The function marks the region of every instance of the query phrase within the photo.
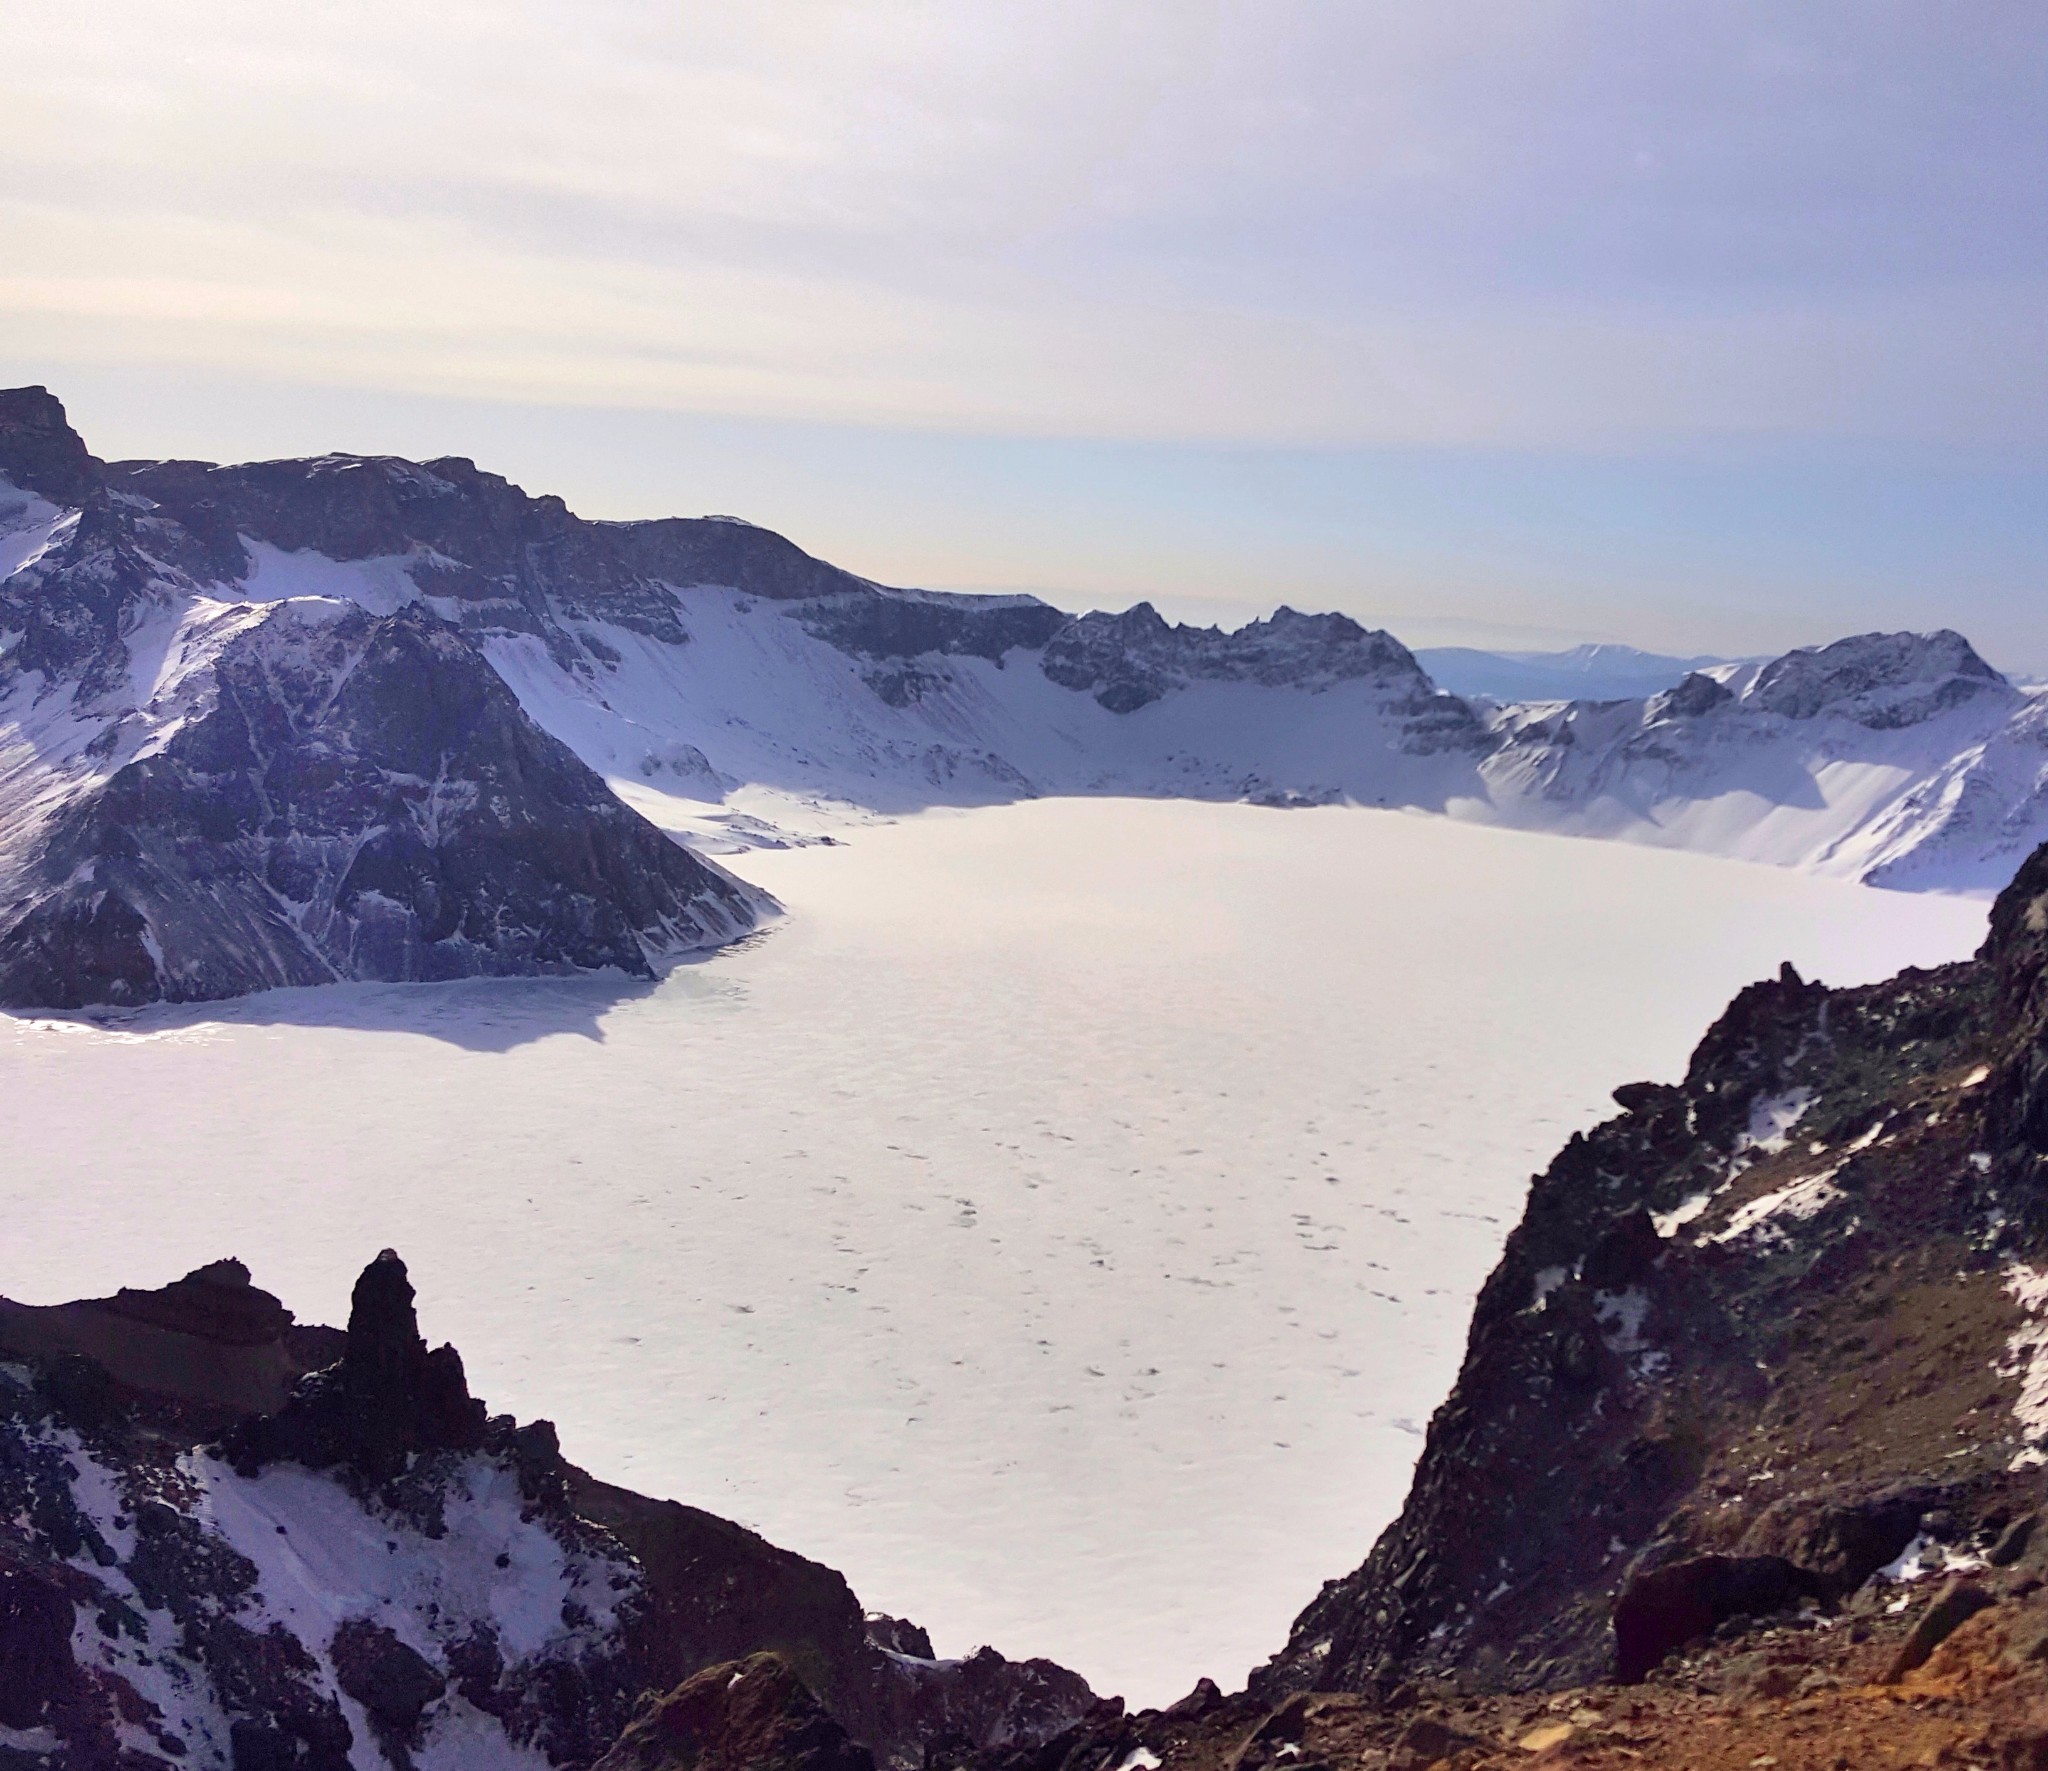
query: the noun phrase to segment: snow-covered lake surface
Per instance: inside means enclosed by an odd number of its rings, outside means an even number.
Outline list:
[[[556,1419],[569,1454],[607,1476],[726,1513],[845,1571],[867,1603],[927,1622],[942,1652],[1048,1653],[1142,1704],[1171,1700],[1203,1673],[1239,1682],[1324,1579],[1351,1569],[1400,1502],[1424,1422],[1455,1374],[1470,1303],[1537,1167],[1627,1079],[1670,1076],[1734,989],[1787,959],[1834,983],[1962,956],[1982,937],[1982,903],[1868,890],[1776,869],[1381,812],[1058,799],[856,829],[844,846],[739,857],[794,913],[766,936],[648,989],[584,981],[293,991],[207,1011],[154,1011],[116,1028],[0,1019],[0,1292],[35,1303],[160,1282],[230,1252],[304,1316],[339,1323],[358,1267],[385,1244],[410,1261],[429,1336],[455,1340],[492,1406]]]

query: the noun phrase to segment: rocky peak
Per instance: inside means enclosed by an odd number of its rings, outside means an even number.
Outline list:
[[[1105,616],[1108,630],[1125,643],[1139,644],[1167,640],[1173,633],[1177,624],[1169,624],[1148,600],[1142,600],[1123,611]],[[1215,632],[1211,629],[1192,631]]]
[[[485,1407],[470,1397],[459,1353],[451,1344],[429,1351],[419,1331],[407,1268],[395,1251],[386,1248],[365,1269],[354,1287],[345,1349],[339,1368],[339,1387],[351,1460],[375,1480],[402,1470],[409,1454],[424,1449],[471,1449],[482,1442]]]
[[[509,687],[453,627],[415,605],[383,619],[324,604],[289,604],[217,644],[207,700],[168,722],[163,735],[52,816],[0,919],[0,1003],[47,1007],[206,999],[345,978],[422,979],[612,969],[647,978],[680,952],[734,937],[768,911],[768,900],[682,848],[618,800],[572,752],[526,717]]]
[[[1651,698],[1645,710],[1645,725],[1655,724],[1661,721],[1697,718],[1734,701],[1733,692],[1722,682],[1701,672],[1690,672],[1673,688]]]
[[[1071,621],[1046,645],[1042,668],[1060,686],[1089,692],[1110,712],[1129,713],[1194,680],[1235,681],[1318,689],[1352,678],[1383,678],[1392,697],[1417,711],[1432,700],[1463,707],[1454,697],[1440,697],[1408,649],[1387,633],[1366,629],[1342,614],[1304,615],[1283,605],[1272,616],[1229,631],[1169,623],[1146,601],[1120,613],[1090,612]]]
[[[100,484],[100,465],[90,454],[82,438],[71,428],[62,403],[43,386],[29,386],[0,390],[0,477],[20,490],[35,493],[60,506],[75,507],[87,503]]]
[[[1983,660],[1962,635],[1948,629],[1928,634],[1874,633],[1850,637],[1820,648],[1796,650],[1765,665],[1744,697],[1746,704],[1796,720],[1832,713],[1878,729],[1917,724],[1979,695],[2011,688],[2004,677]]]
[[[229,1450],[238,1468],[249,1474],[280,1459],[319,1468],[344,1467],[372,1489],[394,1481],[422,1452],[475,1450],[486,1442],[487,1415],[483,1402],[470,1397],[460,1355],[451,1344],[429,1351],[418,1327],[411,1284],[403,1260],[388,1248],[366,1267],[353,1288],[350,1318],[339,1361],[307,1377],[275,1416],[244,1422],[230,1438]]]

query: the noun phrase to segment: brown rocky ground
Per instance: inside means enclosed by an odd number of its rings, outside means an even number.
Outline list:
[[[1738,1626],[1665,1664],[1641,1686],[1595,1685],[1536,1695],[1463,1696],[1450,1687],[1408,1687],[1380,1702],[1357,1693],[1300,1693],[1272,1707],[1209,1693],[1007,1762],[1045,1771],[1395,1771],[1497,1771],[1554,1766],[1661,1771],[1839,1771],[1898,1766],[2048,1767],[2048,1564],[2031,1557],[2020,1566],[1965,1576],[1992,1601],[1935,1648],[1925,1664],[1892,1679],[1903,1645],[1948,1587],[1939,1577],[1871,1589],[1834,1616],[1807,1613]]]

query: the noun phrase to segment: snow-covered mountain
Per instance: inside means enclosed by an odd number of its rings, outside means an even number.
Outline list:
[[[1150,606],[1072,617],[1034,598],[892,590],[815,559],[780,536],[730,518],[591,523],[461,459],[323,458],[222,467],[199,462],[97,462],[41,388],[0,396],[0,1001],[48,1003],[205,996],[332,977],[402,978],[603,966],[640,970],[747,930],[770,908],[758,895],[658,834],[657,823],[703,852],[812,836],[852,816],[1052,794],[1183,796],[1293,805],[1342,801],[1711,851],[1914,888],[1995,890],[2048,832],[2048,697],[2009,685],[1956,634],[1861,636],[1760,664],[1714,666],[1647,698],[1494,705],[1443,692],[1399,641],[1340,616],[1278,612],[1231,633],[1166,623]]]
[[[1999,676],[1957,633],[1863,635],[1762,663],[1693,674],[1671,691],[1639,701],[1504,708],[1492,722],[1500,743],[1482,765],[1492,805],[1515,822],[1579,834],[1619,836],[1816,869],[1891,887],[1995,891],[2048,831],[2048,702]]]
[[[676,845],[624,804],[567,748],[536,726],[462,633],[410,599],[381,611],[337,597],[251,598],[243,546],[199,503],[174,511],[125,489],[90,460],[50,399],[9,396],[1,500],[0,671],[0,1002],[54,1006],[215,997],[341,978],[408,979],[611,967],[646,976],[665,958],[745,933],[771,908],[763,896]]]

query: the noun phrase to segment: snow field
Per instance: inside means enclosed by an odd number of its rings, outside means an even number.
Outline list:
[[[1069,799],[927,814],[850,831],[844,844],[729,858],[791,909],[787,921],[652,988],[594,979],[283,992],[204,1010],[155,1010],[113,1026],[0,1019],[0,1204],[9,1224],[0,1291],[34,1303],[158,1282],[231,1252],[305,1317],[340,1322],[359,1266],[385,1244],[407,1256],[430,1338],[454,1340],[493,1407],[556,1419],[568,1454],[603,1475],[728,1514],[844,1571],[867,1604],[926,1622],[942,1652],[1048,1653],[1140,1704],[1172,1700],[1206,1672],[1228,1685],[1274,1648],[1319,1582],[1353,1567],[1400,1502],[1424,1423],[1455,1375],[1471,1301],[1536,1169],[1628,1079],[1671,1076],[1732,991],[1787,959],[1834,983],[1962,956],[1982,937],[1980,901],[1867,890],[1783,870],[1347,808],[1285,812],[1194,802]]]

